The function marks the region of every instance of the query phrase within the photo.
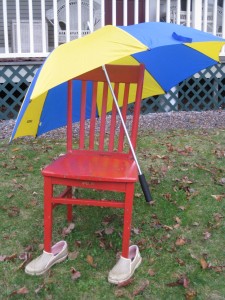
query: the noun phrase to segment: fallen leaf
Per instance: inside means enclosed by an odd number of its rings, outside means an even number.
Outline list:
[[[204,258],[202,257],[200,260],[200,262],[202,269],[207,269],[208,268],[208,264]]]
[[[72,260],[76,259],[79,253],[78,251],[72,251],[74,252],[69,252],[68,257],[71,261]]]
[[[5,261],[6,255],[0,255],[0,262],[1,262]]]
[[[114,228],[112,227],[108,227],[110,228],[105,228],[104,232],[105,232],[106,235],[110,235],[114,232]]]
[[[222,178],[218,181],[220,185],[225,185],[225,178]]]
[[[72,266],[71,271],[71,278],[72,280],[76,280],[81,277],[81,273],[74,268]]]
[[[224,217],[219,213],[215,213],[214,216],[215,221],[218,222]]]
[[[178,208],[183,211],[186,209],[184,206],[179,206]]]
[[[8,256],[4,255],[1,255],[0,257],[0,261],[13,261],[16,257],[17,259],[17,254],[15,253],[13,254]]]
[[[197,296],[197,292],[193,290],[188,290],[185,294],[185,299],[188,300],[192,300]]]
[[[91,255],[87,255],[86,262],[87,260],[88,264],[95,268],[95,267],[98,265],[94,263],[94,260],[92,256]]]
[[[150,284],[149,280],[144,280],[133,292],[133,296],[136,296],[143,292],[149,285]]]
[[[166,284],[167,286],[172,287],[181,285],[182,286],[185,288],[187,288],[189,284],[189,281],[187,277],[185,276],[187,275],[181,275],[179,279],[175,282],[170,283]]]
[[[45,284],[42,284],[38,286],[39,287],[35,289],[35,294],[38,294],[45,286]]]
[[[184,261],[182,259],[176,258],[176,260],[180,266],[185,266],[186,265]]]
[[[24,286],[24,287],[21,288],[17,290],[12,292],[9,296],[18,295],[24,295],[29,293],[28,289]]]
[[[187,240],[183,238],[178,238],[175,243],[177,247],[178,246],[182,246],[186,244]]]
[[[19,215],[20,213],[20,209],[17,207],[13,206],[9,208],[8,212],[8,216],[11,217],[15,217]]]
[[[155,276],[155,271],[153,269],[149,269],[148,272],[149,275],[151,276]]]
[[[68,227],[64,227],[62,232],[62,236],[64,237],[70,233],[75,227],[75,224],[74,223],[70,223]]]
[[[134,279],[135,278],[131,278],[123,282],[118,284],[117,287],[119,288],[127,286],[133,283]]]
[[[221,201],[223,197],[224,198],[225,198],[225,194],[221,194],[223,195],[210,195],[217,201]]]
[[[132,232],[137,235],[140,234],[140,229],[138,228],[132,228]]]
[[[179,217],[175,217],[175,221],[179,224],[181,224],[181,219]]]
[[[204,232],[203,235],[204,235],[204,239],[207,240],[211,237],[211,233],[207,232]]]

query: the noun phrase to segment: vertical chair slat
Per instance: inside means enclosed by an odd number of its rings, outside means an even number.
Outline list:
[[[85,126],[86,108],[86,95],[87,83],[86,81],[82,81],[81,101],[80,114],[80,134],[79,147],[80,149],[84,149],[85,147]]]
[[[140,114],[140,110],[142,95],[142,87],[143,81],[142,84],[137,84],[137,86],[135,102],[133,116],[132,128],[131,133],[131,140],[134,150],[136,147],[137,139],[136,139],[138,131],[138,127]],[[142,72],[143,68],[143,66],[142,65],[142,69],[139,70],[140,74]]]
[[[67,152],[71,152],[72,150],[72,82],[70,79],[68,82],[67,100]]]
[[[92,107],[91,110],[90,129],[89,144],[89,148],[90,150],[94,150],[95,133],[96,115],[96,111],[97,89],[97,84],[95,81],[93,84]]]
[[[105,134],[106,116],[107,103],[108,95],[108,84],[105,82],[103,86],[102,106],[101,119],[100,117],[101,122],[100,127],[99,144],[99,150],[102,151],[104,150],[104,142]]]
[[[130,84],[128,84],[126,83],[125,85],[123,99],[122,115],[124,122],[125,123],[126,123],[127,111],[128,102],[129,92]],[[121,122],[119,136],[118,151],[121,152],[123,151],[124,145],[124,140],[125,132]]]
[[[111,119],[110,134],[109,141],[109,145],[108,149],[109,151],[113,151],[114,149],[115,138],[116,122],[117,111],[116,106],[113,100],[112,106]],[[114,87],[114,93],[116,97],[117,99],[118,97],[119,85],[117,82]]]

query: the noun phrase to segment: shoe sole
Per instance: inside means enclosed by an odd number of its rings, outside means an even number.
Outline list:
[[[142,257],[140,257],[140,259],[135,267],[129,276],[125,279],[121,281],[117,280],[115,280],[108,278],[108,282],[114,284],[120,284],[125,282],[130,279],[133,275],[136,269],[138,268],[142,261]]]
[[[30,272],[25,269],[25,273],[31,275],[35,275],[37,276],[42,275],[48,271],[52,266],[58,263],[62,262],[67,259],[68,254],[65,256],[64,256],[61,258],[55,261],[42,271],[40,272]]]

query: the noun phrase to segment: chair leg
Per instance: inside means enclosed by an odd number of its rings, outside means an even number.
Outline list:
[[[51,182],[51,178],[44,177],[44,250],[47,252],[51,252],[52,234],[52,210],[53,206],[51,202],[51,201],[53,194],[53,187]]]
[[[72,222],[73,217],[72,212],[72,205],[68,204],[67,207],[67,220],[68,222]],[[69,192],[67,194],[67,198],[72,198],[72,187],[67,187],[70,188]]]
[[[130,235],[131,230],[132,212],[133,205],[134,189],[134,185],[132,182],[131,184],[127,184],[127,190],[125,196],[125,202],[124,215],[124,219],[122,243],[122,256],[126,258],[128,258],[129,251]]]

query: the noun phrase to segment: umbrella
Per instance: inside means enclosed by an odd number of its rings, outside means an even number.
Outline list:
[[[110,25],[104,27],[80,39],[74,40],[68,43],[61,45],[52,52],[36,75],[26,96],[17,119],[12,135],[11,140],[20,136],[30,135],[38,136],[47,131],[66,125],[66,82],[71,79],[103,65],[111,63],[116,64],[129,64],[133,65],[143,63],[145,66],[145,74],[142,98],[144,98],[165,93],[180,82],[201,70],[219,63],[219,54],[223,45],[225,44],[225,40],[210,34],[189,27],[168,23],[152,22],[118,27]],[[77,108],[78,102],[73,98],[74,109],[73,110],[73,122],[79,121],[79,112]],[[110,105],[107,110],[110,111]],[[87,119],[89,113],[87,110]]]
[[[146,67],[143,94],[143,99],[151,96],[163,94],[180,82],[203,69],[214,65],[219,62],[219,54],[223,45],[225,44],[225,40],[215,36],[192,28],[174,24],[162,22],[150,22],[133,25],[117,27],[110,25],[104,27],[84,37],[59,46],[48,57],[41,68],[36,74],[28,91],[20,111],[12,134],[11,140],[20,136],[32,135],[36,137],[50,130],[66,125],[66,108],[65,104],[66,94],[66,81],[77,76],[103,65],[111,63],[118,64],[136,64],[143,63]],[[77,109],[76,101],[74,101],[74,109],[73,122],[79,121],[79,113]]]

